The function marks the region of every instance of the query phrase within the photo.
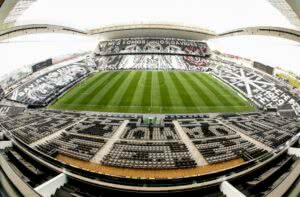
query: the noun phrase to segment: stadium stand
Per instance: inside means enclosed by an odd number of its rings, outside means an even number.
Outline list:
[[[206,43],[195,41],[190,41],[178,39],[162,39],[139,38],[135,39],[131,39],[113,40],[100,42],[95,53],[97,58],[96,59],[99,69],[103,70],[126,69],[146,69],[169,70],[173,69],[184,70],[194,70],[205,71],[209,68],[206,67],[206,57],[210,56],[210,51]]]
[[[187,56],[163,55],[146,55],[136,54],[132,55],[123,56],[125,55],[105,56],[101,56],[96,59],[99,70],[124,70],[129,69],[150,70],[190,70],[205,71],[210,70],[206,66],[207,62],[204,58],[192,56]]]
[[[174,124],[167,124],[162,127],[163,126],[150,126],[152,125],[146,126],[137,126],[138,123],[132,123],[127,125],[126,130],[121,137],[121,138],[131,140],[147,140],[152,141],[150,140],[159,141],[176,140],[180,139],[179,138],[174,128]]]
[[[196,55],[205,57],[210,55],[210,51],[208,45],[204,42],[197,41],[193,40],[188,40],[173,38],[128,38],[126,39],[117,39],[99,42],[99,44],[95,52],[97,56],[98,55],[113,55],[139,53],[146,53],[150,54],[156,53],[169,54]]]
[[[185,145],[179,142],[135,142],[122,141],[115,143],[112,149],[102,162],[105,165],[109,165],[119,167],[133,168],[137,168],[152,169],[152,168],[159,169],[167,168],[169,169],[174,168],[178,168],[195,167],[196,165],[195,161],[192,158]]]
[[[280,156],[273,160],[266,166],[262,167],[261,169],[254,173],[250,176],[244,177],[242,182],[240,179],[232,182],[244,195],[248,196],[252,196],[254,195],[259,196],[263,196],[272,195],[271,192],[275,192],[277,187],[282,184],[285,179],[293,173],[293,169],[298,165],[299,161],[300,160],[285,153],[280,155]],[[284,186],[287,187],[287,185]]]
[[[233,62],[226,61],[221,59],[214,59],[219,63],[213,71],[214,74],[228,84],[238,90],[252,100],[258,107],[265,108],[277,108],[281,106],[289,103],[298,115],[300,112],[300,106],[296,99],[273,79],[269,76],[263,75],[251,68],[245,67],[237,64]]]
[[[240,136],[236,135],[231,135],[233,136],[228,136],[209,139],[200,140],[194,141],[193,142],[201,153],[210,164],[215,163],[222,162],[230,160],[237,158],[242,158],[246,161],[248,161],[267,153],[267,151],[259,149],[253,144],[247,141],[242,139]]]
[[[227,115],[222,115],[217,118],[212,118],[178,119],[178,121],[184,131],[209,163],[216,163],[238,158],[242,158],[245,160],[252,160],[267,152],[262,150],[246,140],[241,138],[232,128],[270,147],[275,149],[282,145],[300,132],[300,126],[295,118],[284,117],[269,113],[264,114],[258,113],[241,115],[237,114]],[[1,120],[0,125],[17,138],[27,144],[31,144],[42,139],[43,143],[36,146],[42,151],[54,156],[58,153],[65,153],[69,156],[78,158],[76,150],[82,150],[83,152],[79,159],[90,160],[104,144],[106,140],[112,137],[115,132],[126,118],[122,118],[99,116],[76,113],[66,113],[51,111],[27,110],[24,112]],[[149,166],[154,169],[156,160],[151,160],[151,154],[145,153],[153,150],[153,157],[158,159],[165,156],[171,158],[167,166],[173,168],[182,166],[173,163],[176,161],[182,161],[182,158],[190,158],[189,153],[179,137],[172,123],[168,119],[164,120],[164,127],[152,125],[144,126],[139,125],[141,120],[132,118],[125,128],[120,137],[120,141],[116,143],[111,151],[102,162],[107,165],[122,165],[123,155],[127,162],[125,166],[129,167],[132,161],[132,167],[137,167],[142,168],[144,164],[139,162],[135,163],[135,158],[140,156],[142,161],[146,162],[144,167]],[[60,135],[48,142],[47,137],[59,131],[63,131]],[[94,141],[99,143],[99,146],[94,147]],[[83,141],[89,147],[82,147]],[[161,160],[160,165],[164,166]]]
[[[0,87],[0,100],[4,97],[5,93],[1,85]]]
[[[66,131],[70,132],[71,133],[76,133],[80,134],[96,136],[99,137],[110,138],[117,129],[121,124],[124,119],[114,118],[104,118],[99,117],[97,118],[88,118],[66,129]]]
[[[211,164],[221,162],[238,158],[242,158],[246,161],[254,159],[268,152],[260,149],[253,144],[241,138],[236,132],[215,120],[213,119],[180,119],[179,122],[185,133],[192,139],[194,144],[204,157],[207,162]]]
[[[29,144],[50,135],[55,132],[62,129],[71,124],[73,124],[81,118],[76,114],[65,114],[50,112],[27,112],[29,113],[24,113],[13,117],[6,121],[1,123],[1,126],[7,130],[10,130],[15,136],[19,138],[23,141]]]
[[[42,152],[48,155],[52,156],[56,156],[58,153],[83,160],[88,161],[95,155],[100,148],[104,145],[105,141],[102,139],[90,138],[90,137],[74,135],[72,134],[62,133],[60,136],[41,145],[38,145],[36,148]]]
[[[58,96],[67,89],[85,77],[90,71],[84,66],[76,64],[73,65],[69,65],[50,72],[32,80],[27,83],[23,84],[13,91],[12,93],[8,94],[6,98],[15,101],[26,104],[33,105],[46,105],[52,100]]]
[[[179,122],[186,133],[191,139],[200,139],[204,138],[217,137],[230,135],[234,135],[236,133],[235,132],[219,123],[213,120],[205,119],[207,120],[201,119],[180,119]]]
[[[256,114],[254,115],[244,115],[240,116],[240,115],[233,117],[229,117],[226,121],[232,126],[242,132],[261,142],[262,142],[270,147],[275,148],[283,144],[294,136],[300,132],[300,126],[296,118],[289,118],[276,115],[268,114]]]
[[[14,116],[21,113],[25,111],[25,108],[21,107],[15,107],[3,105],[0,105],[0,115],[13,116]]]
[[[100,42],[95,57],[98,67],[93,69],[85,65],[84,61],[68,65],[37,75],[32,75],[21,83],[4,97],[0,104],[0,130],[3,140],[11,140],[15,145],[0,151],[0,157],[4,157],[22,180],[34,188],[59,174],[46,168],[47,164],[53,165],[69,172],[67,182],[56,190],[54,196],[98,196],[99,190],[86,183],[86,187],[77,187],[81,176],[94,182],[101,181],[123,186],[147,188],[153,186],[161,187],[194,186],[199,183],[216,182],[206,188],[218,187],[225,176],[229,183],[235,185],[245,196],[268,195],[299,163],[299,159],[286,153],[289,146],[300,147],[293,140],[300,135],[299,115],[300,111],[299,99],[289,91],[287,87],[272,77],[253,68],[212,55],[206,43],[176,39],[125,39]],[[180,70],[206,72],[234,89],[251,100],[258,109],[251,113],[178,114],[131,114],[96,112],[69,112],[60,110],[34,109],[30,106],[39,105],[45,106],[91,73],[98,70]],[[24,104],[28,108],[6,105],[3,101],[7,99]],[[209,191],[210,196],[222,196],[221,192]],[[183,100],[187,99],[185,90],[181,95]],[[76,180],[71,178],[71,172],[77,176]],[[36,155],[35,159],[30,158],[29,154]],[[123,83],[121,77],[116,85]],[[239,176],[246,178],[241,183]],[[99,91],[95,85],[95,92]],[[257,195],[254,190],[260,191]],[[39,162],[45,162],[41,166]],[[141,170],[144,174],[138,174]],[[106,81],[102,84],[110,83]],[[107,100],[112,98],[107,96]]]
[[[41,165],[36,162],[31,158],[24,154],[22,151],[15,147],[11,147],[13,148],[8,148],[4,150],[4,156],[7,160],[11,166],[13,166],[15,171],[22,180],[26,183],[33,187],[35,187],[49,180],[58,174],[49,169]]]

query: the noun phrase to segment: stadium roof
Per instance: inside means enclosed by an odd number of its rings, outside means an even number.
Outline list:
[[[279,10],[283,15],[287,17],[290,22],[295,25],[297,29],[300,29],[300,1],[298,0],[269,0],[271,4]]]
[[[149,34],[166,35],[177,37],[187,36],[192,39],[208,39],[221,37],[222,39],[214,39],[216,43],[221,43],[220,40],[233,40],[230,38],[222,38],[238,35],[261,35],[274,36],[300,42],[300,28],[297,22],[299,19],[299,0],[227,0],[223,1],[217,0],[191,0],[187,1],[179,0],[154,0],[150,1],[142,0],[128,0],[124,1],[114,0],[105,1],[95,0],[76,1],[70,0],[0,0],[0,42],[5,45],[3,41],[24,35],[44,33],[69,33],[79,35],[92,35],[91,39],[95,40],[103,38],[111,39],[121,37],[141,35],[139,36],[146,36]],[[294,69],[300,74],[300,69],[295,66],[298,64],[298,54],[292,59],[290,53],[284,57],[272,55],[271,61],[264,61],[267,54],[265,50],[261,51],[264,58],[258,58],[263,62],[273,65],[295,65]],[[251,58],[257,59],[257,54],[254,56],[249,55],[258,50],[256,46],[252,46],[252,51],[241,52],[244,48],[248,49],[249,45],[242,44],[249,39],[244,36],[239,36],[244,39],[234,38],[239,40],[237,50],[231,52],[231,46],[226,52]],[[298,44],[294,42],[285,42],[280,42],[279,46],[287,45],[298,53]],[[13,42],[31,41],[35,39],[39,41],[40,35],[33,37],[21,37]],[[280,59],[293,60],[289,62],[278,63]],[[166,32],[170,33],[169,28],[180,31],[174,31],[170,34],[165,34]],[[255,42],[257,37],[252,36],[250,41]],[[262,46],[265,49],[270,45]],[[122,31],[126,35],[120,35]]]
[[[249,0],[245,1],[235,0],[228,0],[224,1],[214,0],[191,0],[187,1],[177,0],[154,0],[150,1],[132,0],[121,1],[117,0],[104,1],[94,0],[77,1],[71,0],[8,0],[9,4],[15,4],[5,19],[5,22],[13,22],[15,19],[18,25],[29,24],[51,24],[75,27],[79,29],[86,30],[114,25],[143,24],[147,23],[164,24],[175,24],[200,28],[208,29],[219,33],[233,29],[252,26],[275,26],[294,29],[298,27],[289,21],[277,8],[267,0]]]

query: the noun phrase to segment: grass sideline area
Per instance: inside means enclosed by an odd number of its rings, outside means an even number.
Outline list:
[[[95,73],[85,80],[79,83],[73,88],[57,100],[53,105],[49,106],[50,109],[85,111],[118,112],[143,113],[197,113],[220,112],[243,112],[254,111],[255,107],[249,103],[246,99],[238,95],[236,91],[226,85],[209,74],[205,73],[195,72],[163,71],[108,71],[104,72]]]

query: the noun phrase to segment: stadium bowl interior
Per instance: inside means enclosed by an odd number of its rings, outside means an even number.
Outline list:
[[[51,33],[61,33],[94,38],[98,45],[92,50],[59,57],[50,57],[46,60],[36,63],[5,76],[0,83],[0,196],[55,196],[60,197],[129,195],[136,196],[240,196],[298,196],[300,180],[300,123],[299,119],[300,111],[299,79],[290,73],[247,58],[229,54],[210,48],[209,41],[213,39],[242,35],[263,35],[279,37],[299,42],[300,31],[283,27],[253,27],[237,29],[220,33],[195,27],[169,24],[140,24],[109,26],[89,30],[51,24],[38,24],[17,25],[12,13],[16,9],[23,11],[31,6],[37,0],[0,0],[0,43],[13,38],[30,34]],[[291,7],[298,7],[296,1],[270,0],[270,4],[275,6],[285,16],[286,12],[277,4],[280,2]],[[293,9],[297,14],[300,9]]]

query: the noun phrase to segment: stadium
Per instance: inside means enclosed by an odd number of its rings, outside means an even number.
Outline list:
[[[120,195],[143,196],[206,196],[210,197],[227,196],[234,197],[244,196],[291,197],[300,195],[300,89],[300,75],[241,56],[224,52],[216,49],[214,40],[243,36],[261,36],[286,40],[300,44],[300,4],[295,0],[266,0],[264,5],[276,14],[290,26],[271,25],[241,26],[224,31],[216,31],[194,25],[152,22],[128,23],[110,25],[106,24],[96,28],[80,28],[63,24],[34,22],[23,24],[20,18],[28,16],[35,10],[40,10],[47,16],[46,9],[52,10],[50,1],[44,0],[0,0],[0,50],[6,44],[13,46],[25,42],[24,36],[31,39],[43,34],[61,34],[92,39],[95,44],[87,50],[55,57],[48,52],[45,60],[33,62],[8,74],[4,72],[0,82],[0,197],[21,196],[40,197],[90,197]],[[4,53],[0,57],[0,68],[10,66],[3,65]],[[233,6],[238,1],[230,0],[227,7]],[[25,56],[39,56],[27,50]],[[21,58],[21,53],[14,53],[15,59]],[[63,11],[71,16],[72,5],[69,11]],[[144,15],[136,10],[136,17]],[[161,14],[158,7],[154,15]],[[102,1],[103,11],[107,9]],[[59,5],[56,11],[59,16]],[[91,18],[95,17],[90,10]],[[93,0],[89,0],[93,8]]]

